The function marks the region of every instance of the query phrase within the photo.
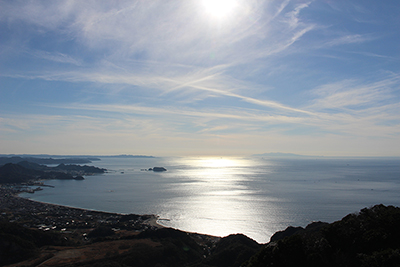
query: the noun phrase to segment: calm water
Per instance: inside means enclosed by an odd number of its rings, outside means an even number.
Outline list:
[[[159,221],[164,225],[187,231],[223,236],[235,233],[243,233],[259,242],[268,242],[272,234],[289,226],[304,226],[313,221],[321,221],[332,222],[340,219],[349,213],[356,212],[365,207],[381,203],[388,205],[400,206],[400,160],[344,159],[279,159],[235,158],[174,158],[132,159],[103,158],[90,165],[106,168],[111,172],[102,175],[88,176],[83,181],[67,180],[54,180],[45,182],[56,187],[34,193],[22,195],[35,200],[70,206],[119,213],[156,214],[165,220]],[[168,172],[157,173],[140,170],[155,166],[165,166]]]

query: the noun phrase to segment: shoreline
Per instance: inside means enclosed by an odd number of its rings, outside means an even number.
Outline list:
[[[158,215],[152,214],[140,214],[142,215],[131,213],[126,213],[128,214],[122,213],[117,213],[113,212],[101,211],[93,209],[91,209],[76,207],[71,206],[52,203],[35,200],[29,199],[31,198],[25,198],[18,195],[21,193],[19,193],[14,197],[23,199],[37,203],[47,205],[51,205],[55,207],[65,207],[63,208],[78,210],[83,211],[87,211],[104,214],[105,215],[128,216],[131,215],[143,217],[151,217],[145,221],[143,222],[146,223],[150,226],[157,228],[166,228],[166,226],[164,226],[158,223],[159,217]],[[25,192],[20,192],[23,193]]]
[[[6,188],[0,185],[0,220],[21,223],[29,228],[40,228],[39,226],[44,225],[51,226],[46,228],[62,229],[75,228],[95,228],[101,225],[112,226],[119,226],[130,229],[140,231],[148,229],[158,229],[166,227],[158,223],[159,216],[152,214],[126,214],[109,212],[62,205],[34,200],[20,196],[21,192],[12,188]]]
[[[49,211],[46,209],[52,210],[51,207],[57,210],[61,210],[61,214],[67,213],[72,211],[77,212],[81,214],[97,215],[102,218],[113,217],[135,217],[139,218],[139,225],[140,229],[135,229],[135,231],[140,232],[148,229],[155,230],[159,229],[168,228],[178,230],[186,233],[190,235],[205,237],[210,238],[214,240],[219,240],[222,236],[213,235],[201,233],[182,230],[172,227],[162,225],[159,221],[169,221],[169,219],[162,218],[158,215],[152,214],[146,214],[140,215],[131,213],[131,214],[109,212],[70,206],[57,204],[34,200],[27,198],[21,197],[20,194],[25,192],[14,192],[10,194],[12,198],[18,202],[25,202],[23,203],[17,203],[23,206],[27,203],[32,203],[36,209],[39,205],[43,210]],[[4,189],[0,184],[0,222],[2,219],[2,211],[4,214]],[[32,228],[38,228],[36,227],[29,227]],[[29,213],[33,211],[28,211]],[[108,224],[105,222],[106,226]]]

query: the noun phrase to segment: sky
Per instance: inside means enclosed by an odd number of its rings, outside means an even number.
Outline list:
[[[64,1],[0,0],[0,154],[114,155],[121,154],[164,156],[210,155],[223,156],[248,155],[275,152],[325,156],[400,156],[400,2],[396,0],[317,0],[311,1],[291,0],[212,0]]]

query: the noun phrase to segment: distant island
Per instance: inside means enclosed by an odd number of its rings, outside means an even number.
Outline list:
[[[396,156],[330,156],[304,155],[291,153],[271,152],[270,153],[256,154],[251,155],[251,157],[263,157],[273,159],[275,158],[280,159],[378,159],[395,160],[399,160],[400,158],[400,157]]]
[[[251,156],[256,157],[263,157],[280,158],[323,158],[323,156],[315,156],[303,155],[291,153],[271,152],[273,153],[254,154]]]
[[[163,167],[155,167],[147,169],[150,171],[158,172],[162,172],[167,171],[167,169]]]

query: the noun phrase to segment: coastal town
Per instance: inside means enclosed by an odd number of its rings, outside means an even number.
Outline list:
[[[187,233],[157,224],[158,217],[154,215],[143,215],[110,213],[50,204],[30,200],[19,196],[20,192],[26,192],[26,188],[17,184],[0,185],[0,248],[5,246],[5,251],[0,251],[0,265],[15,263],[7,266],[74,266],[78,263],[83,266],[90,266],[94,263],[100,264],[104,260],[107,267],[107,261],[126,260],[131,264],[130,255],[135,254],[135,259],[145,258],[144,265],[137,266],[158,266],[157,264],[145,265],[151,261],[162,262],[170,259],[168,248],[171,242],[179,244],[183,242],[189,244],[195,248],[197,256],[189,261],[202,261],[222,238],[194,233]],[[28,237],[34,230],[36,238],[41,238],[39,233],[48,234],[43,236],[46,242],[53,243],[48,245],[39,245],[40,249],[36,248],[26,251],[23,246],[14,235],[25,235],[23,229],[29,230]],[[9,242],[8,237],[4,235],[8,228],[13,229],[10,237],[13,241]],[[162,251],[162,257],[156,259],[152,255],[157,255]],[[187,250],[183,250],[177,254],[186,254]],[[140,255],[136,255],[136,251],[142,251]],[[173,258],[173,264],[177,264],[177,260]],[[185,264],[179,262],[178,266]],[[16,234],[15,231],[23,231]],[[157,232],[162,230],[166,232]]]
[[[70,163],[86,163],[88,159],[50,159],[11,157],[2,157],[0,160],[4,165],[0,167],[0,222],[5,222],[16,223],[26,228],[59,233],[64,235],[65,239],[71,239],[75,242],[80,243],[85,243],[90,241],[91,234],[94,229],[107,229],[101,236],[107,236],[114,235],[117,237],[125,233],[134,234],[145,230],[163,228],[157,222],[157,217],[154,215],[117,214],[69,207],[33,201],[27,198],[20,197],[19,194],[24,193],[33,193],[41,190],[45,187],[53,187],[44,183],[49,179],[69,179],[82,180],[84,176],[107,172],[107,170],[92,166],[69,164]],[[43,163],[47,164],[56,162],[60,164],[55,167],[49,167],[38,163]]]
[[[111,227],[116,232],[123,230],[138,231],[142,231],[148,229],[155,229],[163,227],[156,223],[157,219],[156,215],[137,215],[131,214],[127,215],[103,212],[75,208],[50,204],[33,201],[17,196],[21,191],[20,187],[5,185],[0,185],[0,220],[18,223],[28,228],[34,228],[46,231],[53,230],[65,233],[82,232],[82,238],[85,239],[86,234],[91,230],[103,226]]]

